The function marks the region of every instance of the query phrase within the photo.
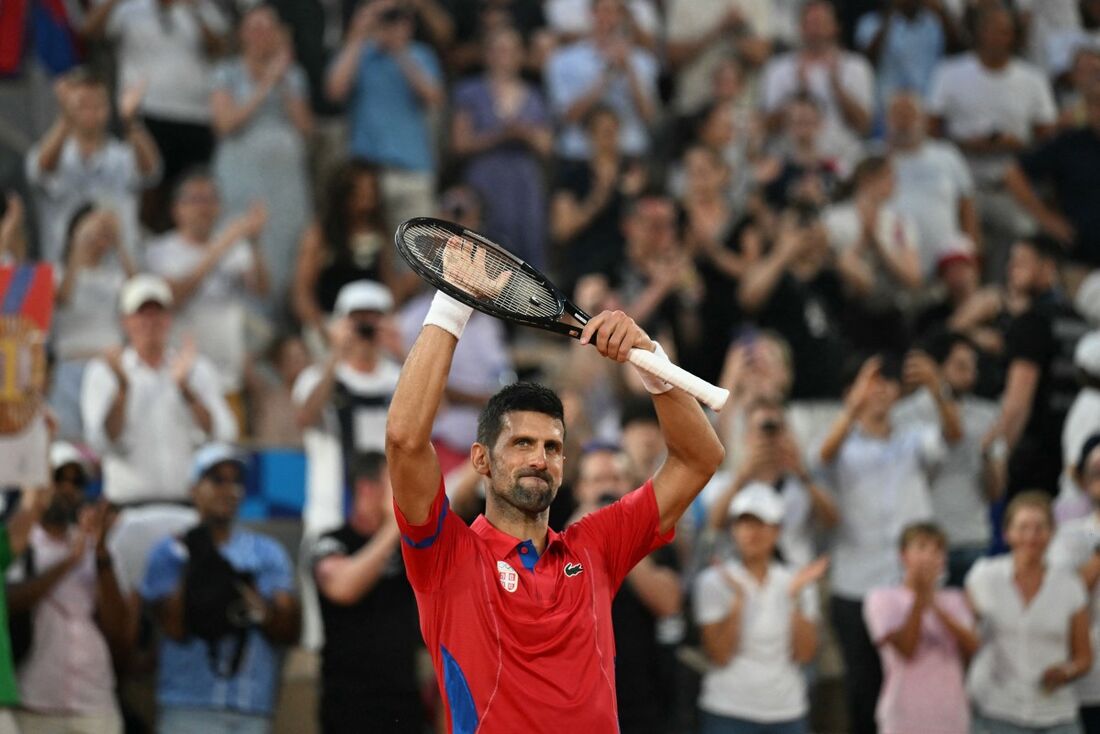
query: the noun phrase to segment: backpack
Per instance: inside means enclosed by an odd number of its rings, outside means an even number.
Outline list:
[[[16,667],[26,660],[30,652],[33,641],[33,608],[23,611],[11,613],[8,620],[12,659]],[[22,557],[23,569],[23,582],[30,581],[36,574],[33,546],[28,545]]]
[[[182,539],[189,552],[189,559],[184,574],[183,604],[184,608],[184,625],[188,634],[206,642],[211,669],[220,677],[227,678],[235,676],[239,671],[249,631],[253,624],[240,588],[253,585],[253,574],[237,571],[219,551],[207,526],[200,524],[186,533]],[[218,654],[221,643],[227,638],[232,641],[232,651],[227,661]]]

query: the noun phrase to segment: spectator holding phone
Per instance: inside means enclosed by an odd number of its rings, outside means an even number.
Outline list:
[[[906,381],[923,383],[935,399],[938,424],[895,428],[890,414],[900,395],[903,374],[901,363],[885,354],[865,360],[846,395],[844,405],[816,454],[820,471],[837,498],[840,519],[832,549],[831,614],[847,673],[846,690],[852,733],[861,734],[875,731],[875,707],[882,680],[878,653],[865,626],[862,610],[864,597],[875,587],[894,584],[901,578],[896,546],[904,528],[914,522],[930,519],[932,512],[929,490],[929,474],[941,464],[947,446],[963,435],[955,406],[944,398],[937,374],[926,356],[913,356],[904,363]]]
[[[803,734],[808,731],[806,681],[799,666],[812,661],[818,645],[818,604],[815,584],[828,568],[824,557],[801,567],[776,561],[775,551],[785,513],[783,502],[772,487],[756,482],[742,489],[726,508],[733,521],[732,536],[739,558],[719,562],[699,575],[694,588],[695,614],[711,669],[704,675],[699,702],[703,734],[722,734],[753,731],[768,734]]]
[[[1003,533],[1012,553],[979,561],[966,578],[966,591],[982,630],[982,647],[968,671],[968,688],[974,705],[975,731],[1068,734],[1080,733],[1077,700],[1071,683],[1089,672],[1093,659],[1089,625],[1088,594],[1077,571],[1048,563],[1045,557],[1053,530],[1053,517],[1049,497],[1042,492],[1030,491],[1018,494],[1006,507]]]
[[[940,734],[967,734],[969,730],[969,709],[964,682],[965,667],[980,645],[973,616],[961,590],[939,588],[946,562],[947,538],[935,524],[923,522],[910,525],[902,533],[899,548],[904,574],[903,584],[871,590],[864,603],[864,617],[873,642],[878,646],[884,673],[884,682],[876,709],[879,734],[905,734],[911,732],[936,732]]]

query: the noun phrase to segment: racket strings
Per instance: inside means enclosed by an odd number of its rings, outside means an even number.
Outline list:
[[[549,288],[519,268],[514,260],[493,246],[472,238],[460,236],[451,231],[425,223],[408,227],[404,236],[408,252],[438,277],[475,299],[520,316],[548,319],[556,318],[560,311],[557,297]],[[458,237],[478,255],[472,258],[466,255],[449,260],[446,275],[443,266],[445,252],[456,245],[452,238]],[[503,273],[510,273],[502,289],[500,277]]]

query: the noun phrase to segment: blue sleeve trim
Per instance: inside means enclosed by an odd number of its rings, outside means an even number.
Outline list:
[[[452,734],[474,734],[478,727],[479,719],[472,695],[461,667],[445,647],[441,645],[440,648],[443,660],[444,684],[448,702]]]
[[[420,541],[415,541],[407,535],[402,534],[402,540],[413,549],[422,549],[430,547],[435,541],[442,531],[443,523],[449,509],[449,499],[444,497],[442,509],[441,509],[434,533],[430,536]]]

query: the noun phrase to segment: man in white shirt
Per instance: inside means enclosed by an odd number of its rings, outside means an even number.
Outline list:
[[[350,483],[350,464],[356,452],[384,451],[385,428],[388,409],[400,372],[400,366],[384,355],[380,342],[381,330],[391,328],[385,321],[394,304],[390,290],[375,281],[361,280],[344,285],[337,297],[330,333],[330,355],[324,363],[311,366],[300,374],[292,390],[292,397],[297,407],[307,459],[306,503],[303,512],[303,547],[308,549],[321,533],[340,527],[346,521],[345,495]],[[319,612],[310,574],[303,573],[302,578],[304,613],[303,644],[312,647],[319,645],[321,636]]]
[[[1041,71],[1028,63],[1014,58],[1015,28],[1011,12],[998,7],[982,12],[977,19],[976,51],[950,58],[941,63],[934,76],[928,101],[931,133],[954,141],[966,156],[977,187],[977,201],[983,227],[988,275],[995,280],[1002,273],[1011,240],[1025,233],[1032,226],[1028,218],[1004,188],[1005,173],[1017,155],[1036,140],[1046,137],[1053,132],[1057,111],[1050,84]]]
[[[561,125],[556,148],[561,156],[575,160],[586,159],[591,151],[582,124],[590,111],[602,103],[614,109],[620,120],[620,149],[628,155],[641,156],[648,151],[651,143],[649,128],[656,120],[658,111],[658,62],[652,54],[632,44],[625,27],[625,12],[621,0],[593,0],[593,32],[586,38],[557,51],[548,60],[545,73],[548,95],[556,118]]]
[[[742,62],[754,67],[764,63],[771,51],[773,4],[768,0],[711,0],[705,3],[694,0],[673,0],[667,3],[667,59],[675,73],[676,88],[674,104],[679,114],[693,114],[710,101],[713,75],[724,59],[735,53]]]
[[[912,355],[901,371],[899,363],[878,356],[867,359],[845,397],[845,406],[825,437],[817,456],[823,478],[836,494],[840,520],[834,538],[831,568],[831,616],[845,663],[848,711],[852,734],[875,733],[875,707],[882,681],[879,657],[867,631],[862,614],[863,597],[874,587],[895,584],[901,579],[897,542],[904,527],[913,522],[930,519],[932,512],[928,483],[929,475],[942,461],[948,443],[957,442],[963,435],[955,404],[945,399],[937,367],[927,355]],[[895,429],[889,416],[900,394],[903,373],[905,383],[927,387],[935,403],[939,424]]]
[[[204,169],[193,169],[176,185],[172,198],[172,218],[176,228],[149,243],[145,256],[146,266],[150,272],[165,279],[171,288],[176,315],[175,324],[177,334],[193,334],[201,353],[215,364],[225,395],[241,392],[245,357],[246,295],[264,296],[269,292],[269,274],[260,239],[267,221],[267,211],[262,203],[258,203],[220,229],[215,229],[221,213],[219,191],[211,174]]]
[[[887,136],[895,177],[895,190],[891,208],[915,224],[923,276],[930,279],[940,258],[964,233],[980,248],[980,229],[974,197],[974,184],[968,166],[957,148],[949,141],[929,140],[926,134],[926,123],[920,99],[915,93],[900,93],[890,100],[887,111]]]
[[[1082,456],[1082,451],[1090,437],[1100,433],[1100,331],[1094,331],[1079,339],[1074,352],[1074,362],[1081,387],[1066,417],[1062,432],[1063,473],[1060,482],[1060,492],[1055,504],[1055,513],[1059,522],[1069,519],[1086,515],[1091,511],[1091,502],[1074,476],[1074,468]]]
[[[114,211],[121,225],[124,244],[129,252],[135,253],[139,238],[138,217],[138,196],[141,190],[155,184],[161,174],[161,158],[156,144],[136,116],[144,88],[140,85],[127,90],[120,101],[119,115],[125,134],[125,141],[109,136],[110,101],[106,85],[100,80],[85,74],[75,73],[61,78],[55,86],[60,114],[45,136],[26,154],[26,177],[32,188],[39,224],[39,247],[43,258],[55,262],[62,262],[70,219],[77,210],[91,202]]]
[[[838,43],[839,29],[833,4],[824,0],[812,0],[803,7],[801,17],[801,46],[796,50],[774,58],[765,66],[761,84],[762,104],[769,130],[776,131],[782,126],[786,102],[800,92],[807,92],[820,102],[824,115],[822,149],[824,153],[842,158],[852,164],[858,159],[861,139],[870,133],[874,106],[874,72],[865,57],[843,50]]]
[[[956,407],[962,429],[961,439],[949,447],[939,468],[930,481],[930,497],[935,523],[944,530],[948,540],[947,568],[949,585],[961,587],[971,565],[988,551],[992,535],[989,518],[989,503],[999,498],[1003,485],[998,479],[1000,473],[989,452],[982,452],[981,441],[997,418],[998,408],[995,402],[972,395],[978,376],[978,350],[968,338],[958,335],[945,335],[929,347],[943,377],[943,388]],[[933,424],[938,420],[934,397],[925,389],[920,389],[896,405],[893,419],[900,428]]]
[[[133,507],[122,514],[111,538],[112,551],[117,549],[131,588],[140,580],[148,550],[161,537],[194,522],[194,511],[181,505],[188,501],[188,474],[193,451],[207,440],[232,441],[237,438],[237,424],[221,392],[220,384],[212,364],[200,354],[192,341],[177,350],[169,348],[172,298],[168,284],[155,276],[140,274],[127,281],[120,295],[121,320],[128,346],[91,361],[86,369],[81,394],[81,411],[86,443],[102,457],[105,497],[114,504]]]

